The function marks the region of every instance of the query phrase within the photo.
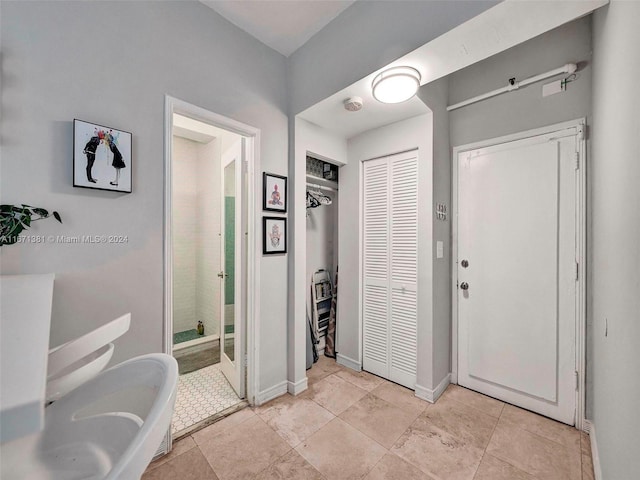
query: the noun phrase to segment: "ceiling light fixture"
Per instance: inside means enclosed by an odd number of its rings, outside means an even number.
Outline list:
[[[372,84],[372,95],[379,101],[383,103],[400,103],[408,100],[415,95],[420,85],[420,73],[414,68],[403,66],[389,68],[382,72],[375,77]]]

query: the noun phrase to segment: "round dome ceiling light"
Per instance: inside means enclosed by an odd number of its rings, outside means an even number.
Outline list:
[[[400,103],[408,100],[415,95],[420,85],[420,73],[415,69],[410,67],[401,66],[390,68],[382,72],[375,77],[372,84],[372,95],[379,101],[383,103]]]

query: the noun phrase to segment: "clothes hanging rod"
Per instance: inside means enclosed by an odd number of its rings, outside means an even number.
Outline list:
[[[311,187],[322,190],[325,190],[337,192],[339,188],[327,186],[306,182],[307,187]]]
[[[469,99],[447,107],[447,111],[451,111],[498,95],[509,92],[546,79],[553,77],[557,75],[566,73],[571,74],[577,70],[577,65],[573,63],[568,63],[563,66],[535,76],[530,77],[519,82],[514,79],[511,79],[509,85]]]

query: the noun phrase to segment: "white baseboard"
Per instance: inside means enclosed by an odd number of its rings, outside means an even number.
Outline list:
[[[427,388],[416,384],[415,389],[415,394],[417,397],[427,401],[431,403],[435,403],[445,390],[451,381],[451,375],[449,372],[442,380],[433,390]]]
[[[307,390],[308,386],[308,381],[306,376],[297,382],[293,382],[289,381],[287,383],[287,389],[288,393],[295,396],[301,393],[306,390]]]
[[[336,362],[339,364],[356,371],[360,371],[362,370],[362,366],[360,362],[352,359],[346,356],[342,355],[338,353],[336,356]]]
[[[602,471],[600,462],[596,437],[596,431],[595,426],[591,420],[585,420],[583,424],[584,426],[584,430],[589,433],[591,447],[592,457],[594,472],[594,476],[595,480],[603,480]]]
[[[287,393],[288,389],[288,381],[283,381],[265,390],[259,392],[256,396],[256,406],[259,406],[269,401]]]

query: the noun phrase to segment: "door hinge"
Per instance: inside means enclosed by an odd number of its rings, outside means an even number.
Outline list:
[[[579,152],[575,152],[575,168],[577,171],[580,167],[580,154]]]
[[[578,281],[579,279],[579,264],[577,261],[575,264],[575,280]]]
[[[579,373],[576,371],[574,371],[575,388],[576,392],[579,388]]]

